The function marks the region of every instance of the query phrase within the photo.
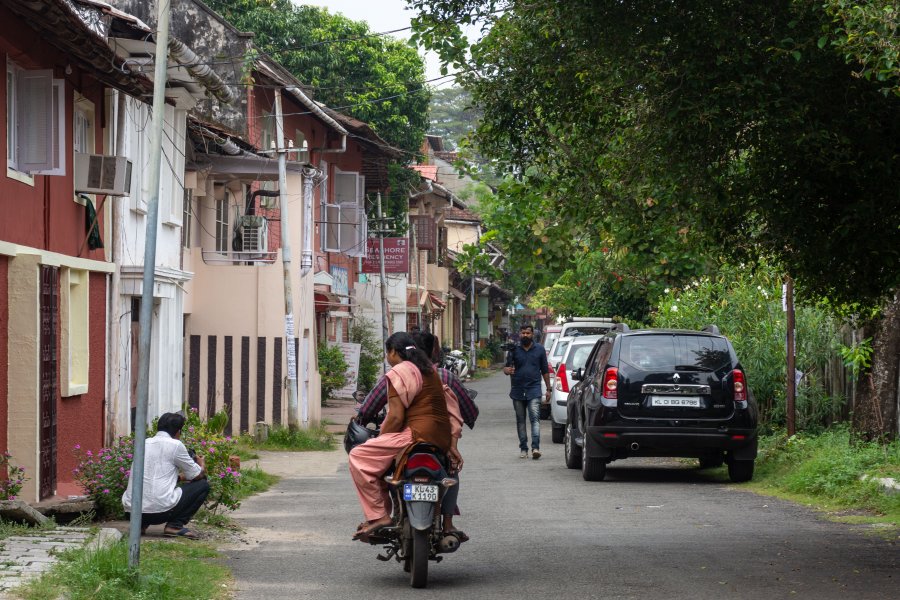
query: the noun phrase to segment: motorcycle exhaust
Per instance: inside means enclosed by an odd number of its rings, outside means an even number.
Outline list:
[[[633,451],[638,451],[640,447],[639,443],[635,442],[634,442],[630,445],[630,449]]]
[[[453,553],[459,548],[460,544],[459,540],[456,536],[452,535],[447,535],[442,537],[438,544],[440,553]]]

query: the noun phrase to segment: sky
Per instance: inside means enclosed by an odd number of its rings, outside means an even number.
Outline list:
[[[298,4],[305,4],[324,7],[333,13],[340,13],[353,20],[368,22],[371,31],[380,32],[409,27],[411,18],[416,15],[415,11],[408,10],[406,0],[293,0]],[[426,62],[426,80],[432,80],[441,76],[439,60],[435,54],[430,52],[425,53],[421,49],[419,53],[424,55]],[[452,85],[452,79],[448,78],[434,83],[443,88]],[[398,38],[407,39],[410,31],[404,31],[392,35]]]

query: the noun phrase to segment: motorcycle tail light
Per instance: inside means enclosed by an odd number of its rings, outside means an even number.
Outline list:
[[[567,394],[569,391],[569,387],[565,365],[565,363],[560,363],[559,369],[557,375],[557,380],[560,386],[559,390]]]
[[[424,468],[433,471],[439,471],[442,467],[435,457],[429,454],[414,454],[408,458],[406,466],[407,470],[414,470],[420,468]]]
[[[744,374],[741,370],[735,369],[732,373],[733,388],[734,394],[734,403],[741,403],[747,401],[747,395],[746,384]]]
[[[617,399],[618,368],[614,367],[606,368],[603,379],[602,392],[603,397],[610,399]]]

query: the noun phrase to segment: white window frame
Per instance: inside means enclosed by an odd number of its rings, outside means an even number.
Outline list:
[[[229,235],[230,231],[229,222],[229,214],[230,208],[228,194],[228,190],[223,190],[224,194],[222,199],[215,198],[215,239],[216,251],[222,253],[229,253]]]
[[[95,132],[94,128],[96,112],[93,102],[76,92],[74,97],[73,108],[73,152],[88,154],[95,154]],[[86,201],[81,198],[79,194],[75,194],[73,189],[73,199],[77,204],[86,205]],[[96,207],[96,194],[83,194],[93,201]]]
[[[53,70],[25,69],[7,59],[7,176],[33,186],[33,175],[47,175],[62,176],[66,174],[66,124],[65,113],[66,105],[65,80],[53,78]],[[31,152],[30,161],[22,149],[24,145]]]
[[[62,354],[60,380],[62,397],[69,397],[88,393],[90,353],[89,336],[89,271],[70,268],[62,268],[60,280],[61,343]]]
[[[191,228],[192,222],[191,217],[192,213],[193,191],[191,188],[185,186],[183,195],[182,212],[182,247],[187,248],[191,248]]]

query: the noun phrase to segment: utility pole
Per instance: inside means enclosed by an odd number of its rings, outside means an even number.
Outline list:
[[[412,247],[415,258],[415,281],[416,295],[417,317],[417,323],[421,331],[424,331],[422,320],[420,283],[420,261],[417,243],[416,228],[416,224],[410,219]]]
[[[474,270],[474,260],[473,263],[473,267],[471,288],[470,317],[471,330],[470,337],[470,372],[474,375],[476,367],[476,335],[475,302],[475,288],[476,276]]]
[[[786,416],[788,436],[796,434],[796,425],[795,421],[796,415],[795,405],[796,393],[795,339],[795,327],[794,292],[793,279],[786,275],[784,287],[784,307],[786,314],[786,353],[787,359]]]
[[[382,212],[381,192],[377,193],[377,211],[379,247],[380,277],[380,289],[382,320],[382,347],[385,347],[386,341],[389,336],[388,315],[387,316],[388,305],[386,291],[387,284],[384,261],[384,235],[387,231],[384,226],[385,224]],[[383,375],[387,373],[386,363],[383,359],[382,364]]]
[[[159,216],[159,201],[160,171],[162,155],[162,140],[165,111],[165,94],[168,63],[168,46],[170,15],[170,2],[161,0],[158,4],[158,22],[156,34],[155,64],[149,177],[148,188],[150,194],[148,198],[141,300],[139,319],[140,326],[136,416],[132,471],[132,505],[130,515],[128,565],[134,570],[140,565],[140,541],[143,504],[142,500],[144,477],[145,446],[149,389],[149,377],[157,233]]]
[[[300,427],[297,385],[297,364],[291,276],[291,255],[289,218],[286,173],[287,149],[284,142],[284,132],[281,91],[277,90],[275,94],[276,120],[276,139],[278,158],[278,174],[281,215],[283,277],[284,284],[285,334],[287,349],[288,424],[291,431],[297,431]],[[306,409],[304,405],[304,414]]]

